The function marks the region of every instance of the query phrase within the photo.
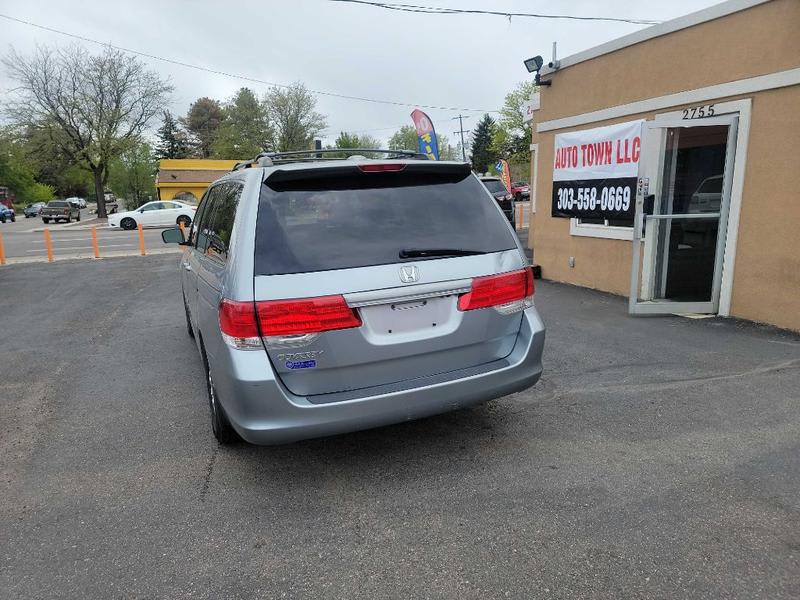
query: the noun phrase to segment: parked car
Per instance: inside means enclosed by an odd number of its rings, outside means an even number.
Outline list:
[[[56,222],[62,220],[68,223],[74,218],[77,221],[81,221],[80,210],[77,205],[65,200],[54,200],[49,202],[46,206],[42,208],[40,213],[43,223],[47,224],[51,221]]]
[[[109,216],[108,221],[109,228],[136,229],[139,223],[146,227],[156,226],[163,227],[183,224],[185,227],[189,227],[193,221],[197,207],[177,201],[151,201],[132,211],[120,212]]]
[[[482,177],[480,178],[487,190],[491,193],[511,224],[515,227],[515,214],[513,202],[513,196],[499,177]]]
[[[515,201],[519,202],[530,198],[530,188],[528,183],[523,181],[513,182],[511,192],[514,197]]]
[[[87,203],[85,199],[84,198],[76,197],[70,197],[65,200],[75,203],[79,206],[79,208],[83,209],[87,208]]]
[[[104,192],[104,200],[106,212],[107,215],[117,214],[119,207],[118,199],[112,192],[108,192]]]
[[[15,210],[12,206],[8,206],[4,204],[0,204],[0,222],[4,223],[7,221],[15,222],[16,218]]]
[[[691,196],[687,212],[694,213],[719,212],[721,205],[723,179],[723,175],[715,175],[707,178],[703,180],[695,191]]]
[[[525,389],[540,379],[545,328],[533,304],[533,277],[523,249],[498,206],[488,201],[484,187],[466,164],[415,159],[413,152],[395,152],[392,159],[308,160],[325,150],[307,154],[268,155],[238,167],[208,187],[186,240],[178,227],[162,231],[163,242],[183,244],[180,275],[188,335],[195,340],[203,366],[213,432],[220,442],[282,443],[385,425],[462,408]]]
[[[24,210],[24,214],[25,218],[36,217],[40,215],[42,208],[47,204],[44,202],[35,202],[27,205]]]

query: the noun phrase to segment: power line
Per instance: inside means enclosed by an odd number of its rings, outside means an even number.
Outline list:
[[[498,11],[471,9],[461,9],[442,7],[435,7],[407,4],[389,3],[366,0],[330,0],[328,1],[365,5],[394,11],[429,14],[444,14],[448,15],[459,14],[471,14],[499,16],[509,18],[514,17],[548,19],[562,19],[567,20],[590,21],[618,22],[641,25],[651,25],[660,23],[661,21],[632,19],[617,17],[599,17],[555,14],[521,13],[506,11]]]
[[[287,89],[292,87],[291,85],[267,81],[244,75],[214,69],[123,47],[28,21],[0,13],[0,18],[26,25],[46,31],[91,43],[112,48],[124,52],[167,63],[213,74],[274,87]],[[474,112],[488,112],[497,113],[499,110],[492,110],[438,106],[388,100],[349,95],[332,92],[308,89],[312,93],[317,95],[380,104],[408,107],[417,107],[438,110]]]

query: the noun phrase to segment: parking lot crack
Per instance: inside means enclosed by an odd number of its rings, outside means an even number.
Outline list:
[[[219,449],[219,445],[215,446],[209,459],[200,492],[200,501],[204,503],[209,491],[211,478],[213,473],[214,466]]]

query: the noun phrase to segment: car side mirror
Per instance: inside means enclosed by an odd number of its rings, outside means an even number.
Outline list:
[[[173,244],[186,245],[183,233],[179,227],[167,228],[169,229],[162,230],[161,234],[163,242],[167,244]]]

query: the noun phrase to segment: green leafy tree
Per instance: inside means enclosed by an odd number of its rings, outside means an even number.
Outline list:
[[[439,151],[439,159],[445,161],[461,160],[461,156],[456,147],[450,144],[449,138],[445,135],[437,135]]]
[[[155,173],[157,169],[157,161],[149,144],[142,142],[133,144],[119,157],[112,163],[110,171],[109,185],[112,191],[119,197],[124,199],[126,208],[130,210],[137,208],[156,195],[155,184]]]
[[[388,144],[389,149],[396,150],[407,150],[418,151],[418,137],[415,129],[412,125],[403,126],[390,137]]]
[[[183,159],[189,157],[191,150],[187,134],[168,110],[163,110],[163,122],[157,133],[157,144],[155,150],[156,157],[160,159]]]
[[[32,57],[23,57],[12,51],[3,62],[11,76],[18,84],[15,99],[6,104],[6,111],[12,122],[22,129],[43,129],[59,151],[73,163],[91,171],[97,198],[102,198],[110,164],[135,142],[164,105],[172,88],[137,59],[108,46],[98,55],[93,55],[78,45],[56,50],[40,46]],[[106,217],[105,203],[98,201],[98,218]]]
[[[274,87],[267,93],[266,104],[268,117],[275,130],[275,144],[278,151],[305,150],[310,149],[314,138],[327,127],[326,117],[316,111],[316,98],[300,83],[296,83],[287,88]]]
[[[341,132],[334,143],[333,149],[341,148],[342,149],[365,148],[380,148],[380,142],[375,137],[364,134],[360,135],[353,133],[345,132]],[[345,157],[349,154],[347,152],[329,154],[332,157]],[[375,157],[380,156],[376,153],[364,153],[369,157]]]
[[[213,155],[219,158],[238,159],[245,159],[254,157],[258,154],[273,147],[273,132],[270,126],[265,104],[259,101],[253,91],[247,88],[241,88],[224,107],[224,119],[218,130],[216,138],[213,144]]]
[[[473,134],[471,162],[473,170],[479,173],[486,173],[494,162],[496,157],[491,148],[492,140],[496,124],[493,118],[487,113],[481,118],[476,127]]]
[[[533,81],[522,81],[512,91],[505,96],[504,104],[500,111],[500,118],[494,130],[492,142],[492,150],[496,156],[507,159],[511,163],[530,163],[531,158],[530,147],[532,140],[532,122],[524,122],[524,107],[534,93],[538,93],[538,89]]]
[[[193,138],[194,153],[201,158],[209,158],[220,126],[225,118],[225,114],[221,105],[218,101],[207,97],[201,97],[190,106],[186,116],[181,118],[180,122]]]
[[[341,132],[335,141],[334,146],[336,148],[356,148],[360,147],[360,140],[358,135],[346,132]]]

